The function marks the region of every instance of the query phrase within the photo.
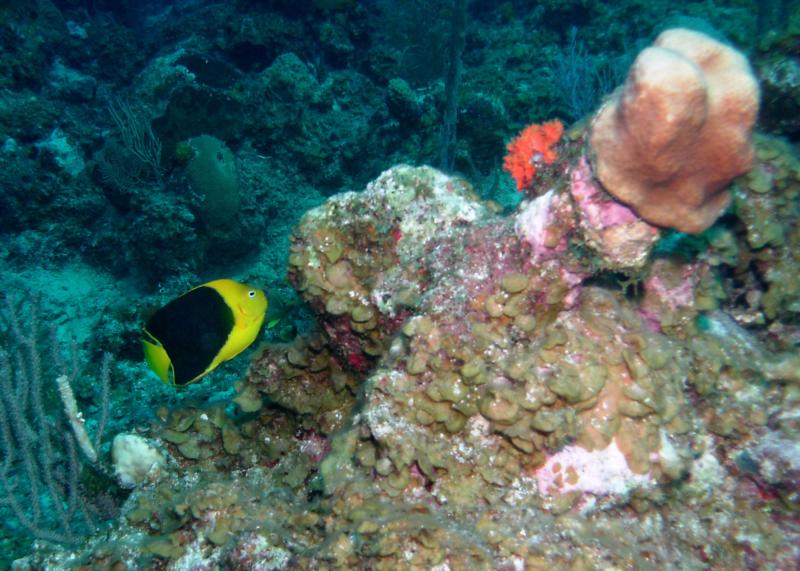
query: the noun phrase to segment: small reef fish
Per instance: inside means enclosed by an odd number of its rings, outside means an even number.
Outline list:
[[[261,328],[268,305],[267,297],[262,290],[228,279],[218,279],[196,287],[167,303],[149,318],[143,329],[142,344],[146,361],[152,370],[166,383],[173,386],[182,387],[199,380],[222,363],[235,357],[254,342]]]

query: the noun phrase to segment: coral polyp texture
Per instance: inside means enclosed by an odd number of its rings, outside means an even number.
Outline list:
[[[602,564],[637,567],[707,567],[708,553],[716,553],[718,568],[742,565],[741,545],[734,535],[759,524],[744,514],[763,511],[769,503],[757,486],[772,478],[771,492],[794,498],[792,452],[778,453],[772,442],[792,432],[791,399],[782,384],[798,382],[790,366],[798,357],[794,352],[773,353],[719,311],[699,320],[713,267],[707,262],[652,254],[660,232],[604,193],[594,180],[587,159],[579,157],[559,183],[508,218],[493,216],[461,191],[464,183],[427,168],[395,167],[362,192],[339,197],[305,217],[296,236],[319,236],[327,229],[353,229],[339,244],[352,267],[367,267],[380,253],[356,246],[377,227],[391,228],[392,221],[439,219],[421,238],[402,244],[404,264],[378,266],[358,279],[358,299],[381,299],[378,315],[392,315],[401,304],[406,314],[401,325],[378,318],[376,328],[387,347],[361,382],[362,400],[350,428],[334,436],[319,473],[338,514],[357,521],[378,552],[368,560],[379,568],[411,568],[441,564],[490,568],[504,564],[524,568],[595,568]],[[603,286],[603,275],[621,269],[648,271],[638,296],[627,296],[624,288]],[[783,542],[779,548],[757,549],[754,559],[788,569],[797,549]],[[760,467],[777,461],[779,476],[767,474],[754,483],[737,464],[752,457]],[[763,545],[793,531],[793,523],[776,516],[756,542]],[[397,523],[415,511],[419,525],[437,530],[433,545]],[[758,440],[769,433],[764,410],[787,411],[776,435],[762,445]],[[350,316],[345,326],[329,329],[331,347],[352,338],[354,322]],[[319,274],[319,265],[302,262],[293,271],[302,284]],[[303,291],[316,308],[326,307],[331,288]],[[394,212],[385,196],[412,196],[416,205]],[[322,259],[323,247],[301,238],[304,259]],[[346,540],[340,564],[365,561]],[[702,523],[707,511],[721,510],[727,515],[710,528]],[[432,197],[445,195],[460,204],[447,214]],[[611,541],[611,529],[637,537],[625,546]],[[386,288],[386,275],[404,275],[403,287]],[[369,214],[371,222],[357,216],[358,226],[348,225],[354,213]],[[754,381],[765,376],[775,383],[758,387]],[[323,309],[322,322],[339,318]],[[466,533],[474,551],[458,541]],[[248,382],[262,386],[257,372]],[[386,241],[393,256],[399,245]]]
[[[422,294],[430,285],[430,269],[423,264],[422,253],[437,246],[436,239],[459,226],[467,225],[488,214],[488,207],[469,197],[474,195],[466,181],[449,178],[435,170],[398,167],[387,172],[369,185],[365,193],[346,193],[333,197],[324,205],[306,214],[292,237],[289,280],[320,313],[322,324],[331,337],[333,347],[345,366],[363,372],[386,350],[389,338],[410,314]]]
[[[709,227],[729,204],[730,196],[725,189],[733,178],[750,170],[753,153],[751,131],[759,108],[759,91],[756,79],[745,57],[736,50],[701,33],[685,29],[672,29],[662,33],[653,45],[640,53],[630,70],[624,86],[602,107],[593,120],[591,139],[597,177],[612,195],[629,205],[643,218],[654,224],[697,234]]]

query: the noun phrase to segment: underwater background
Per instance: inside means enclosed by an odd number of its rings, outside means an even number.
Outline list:
[[[800,1],[315,0],[231,1],[0,0],[0,570],[67,569],[798,569],[800,545]],[[159,309],[188,290],[223,277],[263,289],[270,303],[260,335],[250,347],[185,388],[162,383],[148,367],[142,351],[142,327]],[[666,81],[636,56],[677,27],[691,63],[669,63]],[[692,100],[672,68],[698,75]],[[643,92],[640,120],[625,114],[625,104]],[[710,52],[727,66],[720,75],[700,61]],[[185,335],[201,344],[202,328],[191,326]],[[642,141],[662,136],[669,139],[661,148]],[[665,187],[677,200],[647,193]]]

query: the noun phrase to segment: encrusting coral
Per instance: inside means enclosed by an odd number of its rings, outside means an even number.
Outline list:
[[[357,213],[370,212],[371,223],[391,234],[393,225],[407,217],[407,209],[373,208],[391,196],[402,197],[414,189],[416,225],[444,213],[435,197],[446,196],[452,207],[446,219],[457,221],[460,213],[471,213],[460,225],[442,224],[428,227],[425,235],[403,235],[385,252],[404,251],[409,261],[372,275],[368,281],[349,282],[315,291],[316,307],[330,306],[329,299],[382,300],[371,306],[380,338],[392,339],[390,347],[366,382],[366,403],[361,413],[366,439],[354,453],[378,473],[379,486],[391,497],[428,484],[431,494],[454,510],[468,510],[478,501],[496,502],[494,486],[512,485],[526,470],[532,473],[571,441],[588,451],[614,449],[622,460],[616,481],[593,484],[592,490],[626,491],[651,484],[655,473],[682,474],[671,457],[668,468],[659,467],[662,434],[682,434],[687,428],[686,417],[677,417],[682,407],[680,381],[686,374],[684,361],[675,358],[669,341],[648,330],[648,324],[625,301],[596,288],[580,287],[600,267],[617,263],[640,264],[641,255],[604,257],[601,244],[592,265],[570,253],[570,245],[582,240],[582,231],[572,220],[581,218],[588,229],[610,217],[610,225],[635,222],[615,212],[604,219],[602,206],[591,216],[572,205],[576,191],[582,190],[580,205],[588,201],[584,182],[570,184],[538,198],[514,220],[493,217],[454,183],[431,169],[398,167],[388,171],[363,193],[345,195],[306,216],[296,234],[313,237],[347,227]],[[333,265],[324,259],[315,240],[295,241],[302,259],[322,261],[294,266],[303,284],[329,275]],[[389,318],[408,288],[416,293],[399,336],[393,334]],[[355,267],[365,267],[372,254],[348,245],[350,238],[340,243],[343,258]],[[341,343],[336,334],[351,338],[356,322],[348,315],[350,330],[329,328],[333,347]],[[573,469],[574,480],[595,478]],[[540,225],[551,233],[543,238],[536,233]],[[530,218],[531,208],[543,219]]]
[[[630,70],[624,86],[600,110],[594,118],[591,131],[591,143],[597,177],[609,193],[632,207],[642,218],[654,224],[696,234],[710,227],[731,200],[726,188],[733,178],[749,170],[753,154],[750,135],[759,107],[758,85],[748,62],[738,51],[701,33],[685,29],[672,29],[662,33],[653,45],[640,53]]]

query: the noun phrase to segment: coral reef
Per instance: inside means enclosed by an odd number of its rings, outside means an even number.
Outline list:
[[[733,48],[720,43],[701,33],[683,29],[673,29],[662,33],[651,47],[641,52],[631,68],[624,87],[601,109],[593,120],[592,141],[598,178],[609,192],[632,207],[643,218],[655,224],[693,233],[701,232],[712,225],[731,200],[725,188],[733,178],[749,170],[753,152],[750,141],[750,133],[758,112],[759,92],[755,78],[746,59]]]
[[[386,172],[370,185],[367,193],[345,193],[333,197],[322,206],[306,214],[292,237],[289,280],[319,312],[333,347],[343,364],[357,371],[367,371],[386,350],[391,337],[406,319],[433,278],[420,255],[425,248],[437,246],[437,238],[488,215],[489,209],[475,199],[466,181],[449,178],[433,169],[401,167]]]
[[[352,267],[373,267],[371,248],[354,248],[329,234],[346,223],[352,237],[361,235],[350,213],[382,212],[370,220],[379,227],[399,214],[420,221],[437,214],[462,225],[438,224],[432,237],[400,236],[395,246],[409,262],[390,265],[395,274],[412,272],[402,283],[417,293],[411,312],[366,383],[366,402],[360,414],[364,436],[355,453],[380,475],[376,481],[388,496],[429,493],[449,509],[465,513],[483,501],[496,502],[501,488],[512,485],[523,473],[533,473],[569,444],[625,458],[615,476],[642,484],[658,480],[664,471],[676,478],[683,473],[673,455],[666,461],[659,456],[664,438],[680,438],[692,425],[683,407],[681,380],[687,376],[687,362],[673,358],[678,348],[657,333],[625,300],[602,289],[580,285],[603,268],[636,267],[646,255],[620,256],[613,246],[609,255],[602,240],[597,241],[598,253],[589,260],[570,254],[585,234],[601,235],[603,224],[633,223],[609,206],[610,213],[588,215],[586,172],[523,207],[515,220],[483,215],[465,220],[460,211],[481,212],[477,204],[468,210],[469,198],[453,194],[463,205],[449,216],[427,196],[436,196],[455,185],[432,171],[399,167],[385,173],[363,193],[343,196],[303,218],[299,234],[328,238]],[[383,325],[406,294],[406,288],[389,288],[391,271],[353,282],[303,290],[323,310],[323,320],[341,320],[331,299],[380,299],[382,303],[369,306],[376,330],[383,338],[395,333],[394,325]],[[330,274],[309,259],[320,260],[332,243],[316,242],[316,254],[294,260],[306,283]],[[357,346],[350,342],[356,322],[349,311],[345,325],[327,328],[331,346]],[[387,205],[385,195],[398,196],[415,188],[417,213]],[[564,460],[560,465],[577,480],[593,478]],[[612,491],[623,485],[610,479],[606,484]],[[576,173],[588,166],[584,159],[576,167]],[[592,463],[576,460],[583,467]]]
[[[800,256],[800,162],[793,142],[751,132],[759,95],[747,63],[731,46],[696,32],[669,30],[637,60],[626,84],[588,121],[569,126],[547,122],[579,99],[591,110],[633,58],[623,52],[672,23],[705,30],[704,16],[754,59],[765,92],[759,127],[796,137],[796,27],[788,24],[756,51],[755,2],[514,2],[469,4],[453,156],[458,175],[420,166],[439,157],[444,101],[439,57],[448,40],[449,3],[315,2],[311,11],[294,2],[82,3],[38,1],[0,7],[0,150],[7,164],[0,176],[0,263],[5,291],[44,291],[42,319],[66,339],[76,324],[78,359],[90,363],[102,351],[114,353],[108,427],[118,438],[94,443],[103,479],[81,472],[81,487],[98,505],[110,489],[121,506],[68,546],[30,539],[4,506],[0,550],[16,569],[530,569],[794,569],[799,558]],[[187,390],[176,394],[143,374],[138,331],[149,310],[207,274],[228,274],[266,286],[272,307],[291,307],[272,316],[261,347]],[[101,423],[91,365],[74,381],[75,398],[91,429]],[[507,177],[500,166],[505,142],[533,122],[511,146]],[[147,134],[152,154],[140,156],[130,133]],[[52,406],[54,386],[44,383],[45,405]]]
[[[556,183],[510,216],[498,216],[473,195],[467,182],[427,167],[397,166],[383,173],[362,192],[339,194],[305,215],[292,236],[289,276],[319,317],[320,330],[288,344],[265,346],[238,387],[236,417],[221,407],[163,411],[151,434],[171,456],[156,480],[140,486],[129,501],[122,524],[75,555],[82,564],[133,567],[164,564],[196,568],[264,569],[569,568],[791,568],[796,560],[797,523],[784,506],[797,504],[797,448],[792,439],[799,402],[796,349],[760,339],[718,308],[731,299],[718,272],[752,247],[755,219],[744,206],[728,239],[710,237],[701,257],[666,248],[669,237],[602,191],[587,157],[589,132],[571,137],[562,154],[570,159]],[[758,138],[758,168],[771,175],[761,208],[800,187],[800,175],[790,149]],[[16,564],[19,570],[59,564],[64,552],[44,550]],[[759,194],[758,174],[738,180],[734,195]],[[769,241],[772,256],[784,257],[796,238]],[[772,327],[791,324],[786,314],[770,313]],[[796,214],[787,212],[773,223],[791,228]]]

